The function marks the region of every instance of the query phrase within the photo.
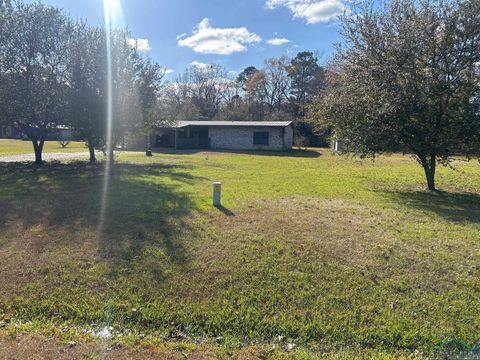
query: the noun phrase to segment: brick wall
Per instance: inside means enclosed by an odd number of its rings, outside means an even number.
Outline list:
[[[285,128],[279,127],[231,127],[211,126],[209,128],[210,148],[213,149],[249,150],[277,150],[275,151],[290,149],[293,141],[293,130],[291,126]],[[254,131],[269,131],[269,145],[253,145]]]

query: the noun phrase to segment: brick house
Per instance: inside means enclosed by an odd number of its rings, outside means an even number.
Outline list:
[[[291,149],[293,142],[293,129],[291,121],[179,121],[167,128],[159,128],[152,134],[151,143],[158,147],[162,147],[180,149],[214,149],[237,150],[266,150],[281,151]]]

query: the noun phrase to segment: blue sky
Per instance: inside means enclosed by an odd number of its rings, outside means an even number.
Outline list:
[[[164,67],[173,70],[169,76],[172,77],[181,72],[193,62],[206,63],[219,63],[233,72],[237,72],[250,65],[261,67],[264,59],[285,54],[292,56],[302,50],[317,51],[322,63],[326,62],[333,52],[333,44],[339,40],[335,18],[346,9],[346,5],[340,0],[105,0],[113,3],[119,1],[122,11],[124,24],[128,26],[134,38],[147,40],[149,49],[146,53]],[[43,0],[44,3],[61,7],[72,16],[86,19],[91,24],[103,24],[103,0]]]

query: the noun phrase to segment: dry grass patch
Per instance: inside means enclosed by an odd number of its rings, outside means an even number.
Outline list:
[[[275,240],[279,245],[288,246],[299,254],[335,260],[342,264],[362,268],[366,266],[372,256],[398,241],[382,228],[382,223],[388,220],[386,215],[380,211],[351,201],[338,199],[326,199],[311,197],[294,197],[271,200],[255,200],[235,211],[235,216],[225,216],[221,213],[215,214],[211,220],[212,225],[217,226],[222,232],[231,233],[239,232],[253,234]],[[272,243],[259,241],[259,245],[268,246]]]

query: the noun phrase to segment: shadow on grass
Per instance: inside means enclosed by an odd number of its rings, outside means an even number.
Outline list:
[[[193,183],[201,179],[190,175],[186,166],[155,164],[146,165],[119,163],[115,164],[115,172],[110,179],[106,201],[102,202],[103,186],[105,177],[104,163],[90,164],[83,162],[49,163],[40,167],[30,164],[0,164],[0,231],[7,231],[10,221],[25,228],[31,228],[38,226],[49,231],[60,231],[63,236],[51,240],[48,235],[39,238],[34,244],[39,253],[49,246],[66,245],[70,246],[81,245],[82,232],[97,233],[98,250],[100,257],[113,261],[131,261],[148,246],[159,246],[172,261],[181,263],[185,261],[185,250],[179,235],[188,226],[184,220],[195,207],[187,193],[178,190],[181,183]],[[102,206],[106,206],[103,224],[99,224]],[[10,241],[14,241],[14,236],[10,236]]]
[[[431,191],[415,191],[411,192],[391,192],[387,193],[391,199],[413,208],[433,213],[447,220],[455,222],[459,222],[480,223],[480,195],[473,193],[458,193],[439,191],[429,192]]]
[[[299,149],[292,149],[284,151],[271,151],[265,150],[261,151],[247,150],[228,150],[200,149],[180,149],[176,150],[169,148],[153,148],[154,154],[169,154],[184,155],[200,153],[204,152],[207,153],[217,153],[240,154],[246,155],[267,156],[282,156],[286,157],[309,158],[317,158],[321,156],[321,152],[317,150]]]
[[[227,216],[235,216],[235,213],[234,213],[230,210],[222,205],[216,205],[215,207],[220,211]]]

